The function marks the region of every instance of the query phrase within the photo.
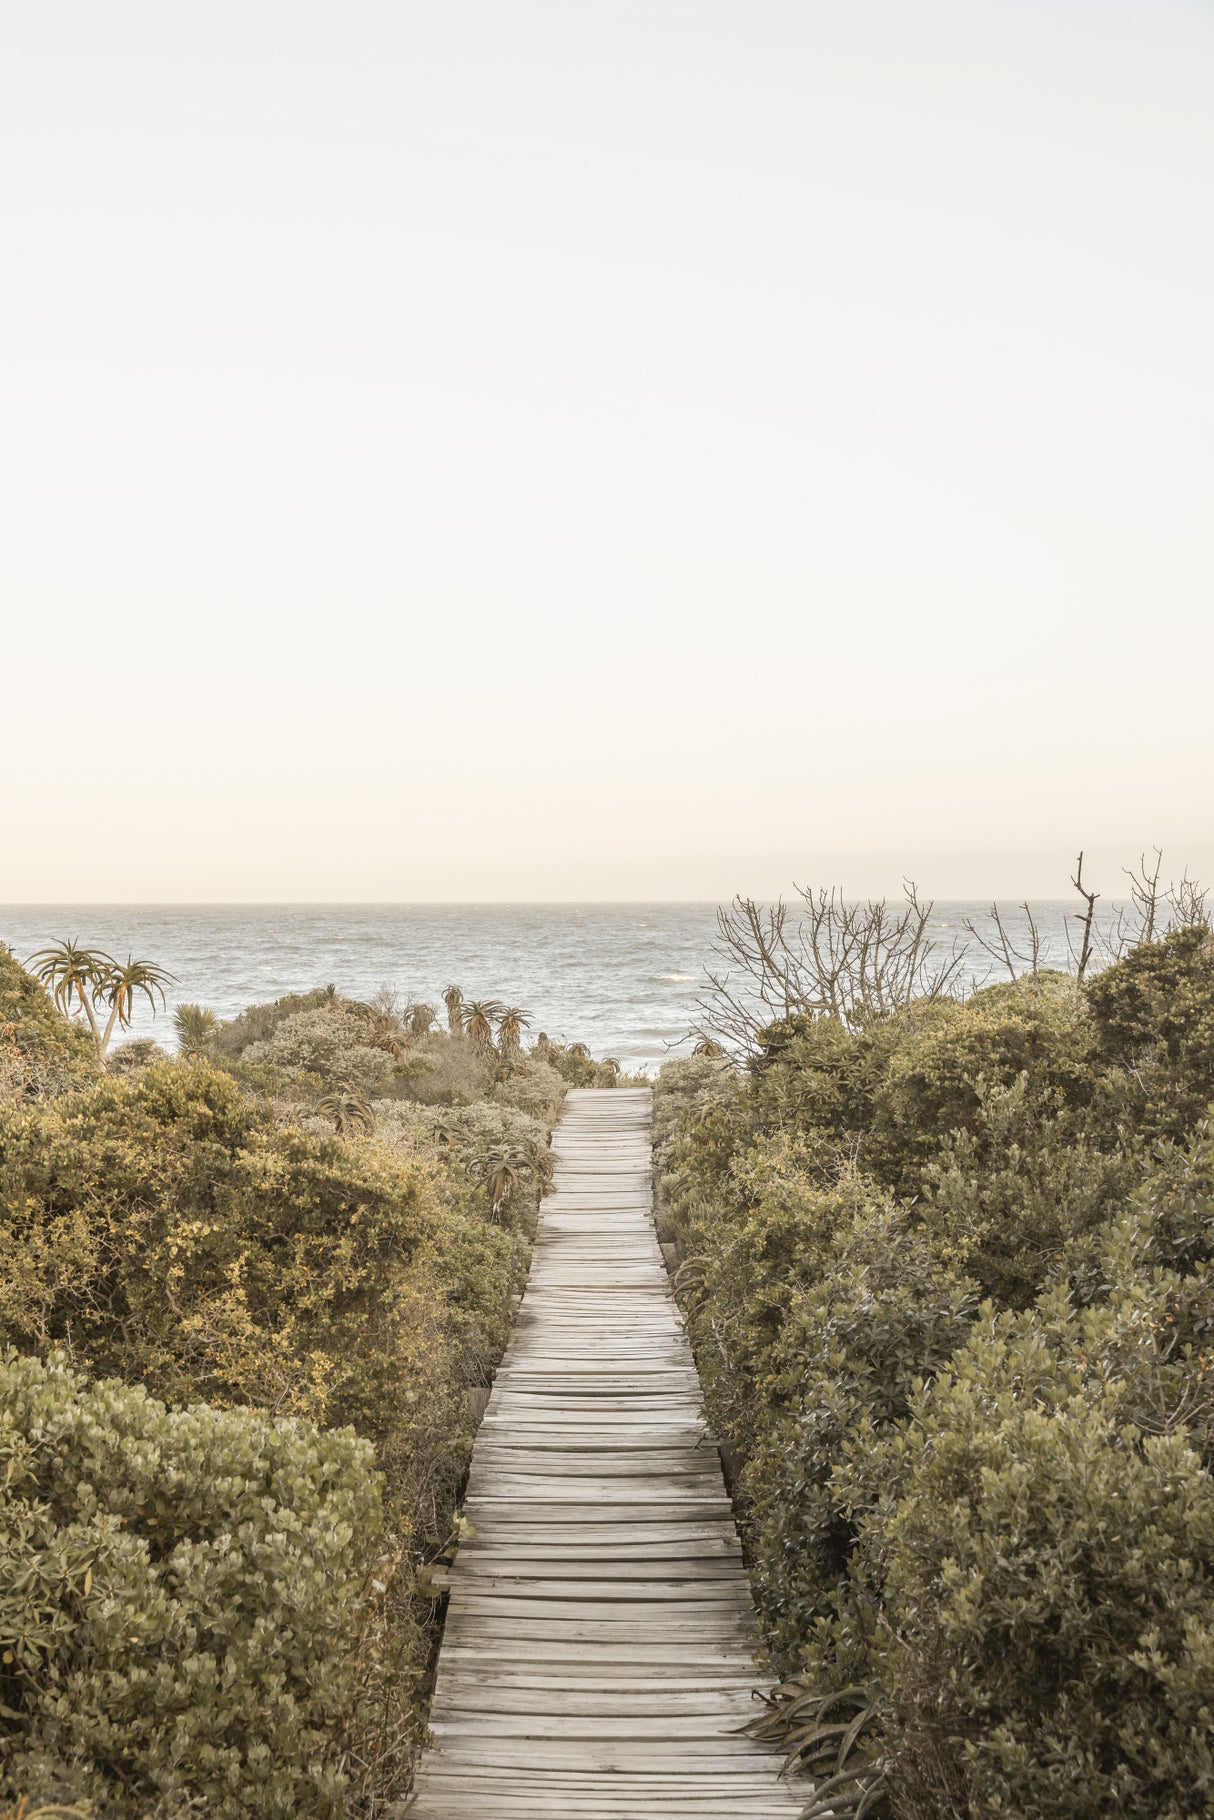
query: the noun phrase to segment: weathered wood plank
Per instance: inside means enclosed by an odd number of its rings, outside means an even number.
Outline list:
[[[479,1430],[465,1507],[472,1530],[449,1575],[451,1592],[431,1718],[435,1744],[423,1760],[410,1820],[769,1820],[800,1813],[805,1792],[777,1779],[780,1758],[739,1731],[755,1709],[757,1636],[749,1592],[715,1445],[705,1426],[699,1384],[653,1229],[647,1091],[571,1092],[556,1140],[555,1192],[545,1201],[529,1282]]]

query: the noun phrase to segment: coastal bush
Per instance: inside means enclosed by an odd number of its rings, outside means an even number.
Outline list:
[[[414,1041],[411,1052],[416,1065],[408,1080],[407,1097],[423,1104],[439,1106],[467,1106],[487,1099],[492,1091],[497,1074],[497,1063],[492,1053],[459,1036],[433,1030]]]
[[[345,1005],[337,1001],[292,1013],[279,1021],[270,1037],[250,1043],[241,1052],[241,1059],[248,1065],[266,1064],[288,1072],[298,1071],[321,1080],[327,1089],[347,1089],[373,1097],[381,1096],[394,1078],[397,1063],[391,1052],[372,1041],[368,1023]]]
[[[692,1056],[671,1060],[661,1070],[661,1091],[654,1097],[652,1137],[655,1163],[660,1170],[667,1166],[681,1128],[685,1122],[699,1124],[713,1110],[730,1102],[737,1091],[737,1072],[724,1057]]]
[[[170,1060],[169,1053],[153,1039],[144,1037],[132,1039],[116,1046],[108,1052],[105,1067],[109,1074],[125,1074],[150,1065],[154,1062]]]
[[[660,1222],[678,1242],[677,1288],[734,1483],[764,1631],[777,1667],[798,1677],[780,1711],[802,1711],[811,1735],[814,1699],[835,1696],[867,1719],[868,1767],[834,1799],[902,1820],[948,1820],[980,1814],[1090,1820],[1113,1811],[1187,1820],[1214,1801],[1208,1693],[1214,1637],[1210,1464],[1214,1456],[1214,1144],[1204,1114],[1214,1096],[1214,940],[1198,925],[1144,943],[1087,982],[1045,973],[950,999],[782,1018],[756,1034],[747,1065],[723,1064],[717,1084],[677,1063],[658,1080]]]
[[[971,1286],[942,1263],[922,1234],[908,1228],[904,1214],[877,1206],[858,1215],[829,1253],[829,1270],[792,1296],[764,1359],[756,1362],[756,1390],[767,1404],[767,1419],[756,1423],[742,1479],[754,1585],[770,1645],[780,1665],[790,1672],[802,1666],[802,1642],[818,1622],[832,1615],[847,1578],[864,1505],[840,1489],[836,1476],[847,1452],[875,1449],[890,1426],[905,1417],[923,1381],[943,1366],[968,1334],[977,1301]]]
[[[438,1609],[424,1586],[424,1563],[447,1543],[473,1433],[472,1415],[502,1348],[523,1276],[564,1081],[543,1063],[478,1055],[466,1040],[433,1034],[424,1008],[402,1020],[384,994],[363,1006],[326,989],[251,1008],[172,1061],[143,1041],[119,1047],[102,1075],[89,1041],[14,962],[0,967],[13,1027],[1,1044],[0,1143],[0,1341],[54,1362],[49,1371],[78,1376],[71,1397],[140,1395],[172,1431],[147,1470],[164,1478],[152,1501],[169,1509],[208,1434],[292,1433],[323,1460],[360,1447],[378,1514],[359,1521],[359,1548],[316,1569],[326,1583],[298,1589],[298,1616],[323,1654],[326,1600],[342,1606],[350,1575],[363,1576],[298,1727],[312,1727],[303,1783],[284,1796],[255,1745],[224,1758],[231,1812],[368,1812],[404,1795],[424,1728],[424,1695]],[[136,1739],[121,1680],[111,1677],[85,1702],[73,1733],[37,1730],[33,1707],[10,1705],[11,1797],[87,1789],[101,1813],[136,1813],[88,1770],[95,1734]],[[138,1795],[138,1817],[230,1810],[210,1795],[174,1792],[202,1786],[194,1767],[175,1784],[155,1754],[177,1751],[165,1723],[144,1751],[154,1786]],[[361,1100],[378,1090],[371,1135],[334,1136],[326,1100]],[[279,1697],[232,1656],[225,1698],[247,1715]],[[213,1748],[202,1688],[181,1670],[179,1698],[197,1712],[199,1753]],[[297,1523],[289,1474],[277,1492],[287,1541],[312,1521],[302,1485]],[[495,1153],[507,1154],[519,1192],[502,1206]],[[293,1600],[298,1572],[284,1555],[276,1587]],[[292,1740],[282,1733],[282,1788],[295,1773]],[[193,1765],[194,1733],[181,1721],[179,1759]],[[424,1107],[415,1094],[421,1076],[447,1104]],[[149,1697],[145,1718],[153,1730],[161,1710]],[[160,1663],[158,1687],[177,1672]],[[378,1550],[369,1581],[365,1548]]]
[[[1006,1086],[978,1085],[978,1131],[966,1127],[946,1135],[922,1170],[919,1215],[936,1248],[974,1278],[982,1291],[1002,1307],[1027,1307],[1054,1273],[1063,1268],[1077,1243],[1096,1230],[1122,1205],[1149,1165],[1142,1144],[1126,1133],[1103,1147],[1068,1113],[1034,1112],[1024,1073]]]
[[[253,1410],[168,1409],[139,1388],[110,1382],[88,1384],[58,1359],[19,1358],[10,1352],[0,1359],[0,1793],[58,1801],[93,1800],[104,1814],[138,1820],[160,1803],[197,1804],[218,1820],[337,1815],[345,1786],[334,1747],[357,1696],[352,1666],[359,1602],[380,1529],[378,1485],[369,1445],[353,1436]]]
[[[98,1067],[94,1045],[88,1033],[78,1028],[61,1012],[39,982],[21,967],[7,947],[0,943],[0,1099],[16,1099],[67,1092],[96,1078]]]
[[[1214,1075],[1214,934],[1206,923],[1170,930],[1161,941],[1143,944],[1116,965],[1095,976],[1085,989],[1098,1052],[1105,1066],[1117,1071],[1126,1113],[1145,1136],[1182,1138],[1208,1107]]]
[[[1077,1820],[1117,1812],[1174,1820],[1207,1813],[1214,1790],[1214,1742],[1208,1696],[1214,1664],[1214,1486],[1181,1424],[1159,1429],[1147,1413],[1163,1310],[1141,1284],[1101,1310],[1078,1316],[1059,1292],[1025,1315],[988,1315],[946,1373],[914,1397],[908,1421],[878,1445],[859,1432],[847,1444],[848,1464],[837,1473],[839,1496],[852,1508],[867,1506],[851,1566],[850,1605],[840,1619],[820,1625],[808,1658],[832,1682],[857,1673],[880,1688],[899,1813],[918,1817],[957,1813],[1034,1814],[1046,1820]]]
[[[502,1106],[518,1109],[550,1130],[558,1119],[566,1090],[566,1084],[559,1073],[541,1058],[529,1057],[517,1062],[504,1071],[492,1089],[492,1100]]]
[[[217,1057],[240,1058],[252,1044],[269,1041],[283,1022],[295,1015],[337,1004],[336,988],[331,984],[306,993],[285,995],[274,1001],[250,1006],[233,1018],[221,1023],[210,1039],[210,1051]]]
[[[363,1607],[357,1654],[362,1692],[344,1748],[363,1793],[403,1792],[423,1727],[419,1700],[433,1633],[433,1606],[414,1590],[423,1561],[447,1537],[473,1434],[468,1392],[484,1384],[504,1343],[528,1248],[528,1228],[489,1224],[485,1196],[463,1173],[375,1142],[310,1136],[248,1099],[223,1070],[198,1062],[162,1064],[50,1101],[0,1109],[0,1337],[25,1351],[59,1347],[74,1367],[141,1385],[172,1403],[264,1408],[329,1427],[347,1424],[372,1443],[384,1478],[386,1563],[376,1576],[384,1589]]]
[[[438,1385],[465,1377],[458,1355],[471,1334],[476,1353],[502,1338],[511,1282],[520,1262],[514,1244],[464,1207],[443,1205],[432,1170],[385,1147],[284,1131],[219,1069],[202,1063],[157,1065],[48,1103],[0,1110],[0,1241],[9,1263],[0,1286],[0,1338],[25,1346],[59,1345],[84,1369],[140,1381],[167,1399],[258,1403],[335,1425],[350,1422],[383,1447],[416,1451],[428,1425],[449,1426]],[[435,1317],[418,1328],[418,1298],[432,1303]],[[418,1356],[432,1342],[439,1357]]]

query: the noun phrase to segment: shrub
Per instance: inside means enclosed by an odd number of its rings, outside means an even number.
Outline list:
[[[831,1614],[846,1578],[863,1507],[839,1492],[834,1479],[847,1447],[873,1449],[889,1426],[904,1417],[923,1379],[944,1365],[968,1333],[976,1303],[971,1287],[940,1262],[922,1235],[907,1229],[904,1215],[877,1206],[857,1216],[812,1286],[794,1292],[755,1387],[768,1400],[769,1418],[759,1426],[741,1482],[755,1588],[767,1635],[780,1664],[788,1671],[801,1666],[801,1643],[817,1621]],[[841,1685],[855,1677],[845,1668]]]
[[[737,1072],[729,1061],[720,1057],[692,1056],[665,1063],[660,1074],[661,1091],[655,1093],[653,1112],[653,1144],[655,1163],[662,1169],[669,1162],[681,1125],[686,1121],[699,1123],[716,1108],[725,1106],[734,1098],[738,1083]]]
[[[905,1194],[919,1191],[924,1164],[935,1159],[942,1143],[957,1131],[971,1134],[979,1161],[984,1165],[997,1149],[984,1131],[983,1104],[986,1093],[1022,1081],[1023,1130],[1031,1133],[1039,1118],[1087,1102],[1092,1092],[1085,1004],[1076,983],[1061,975],[1044,975],[986,988],[963,1004],[945,1001],[911,1009],[877,1027],[866,1039],[883,1065],[872,1089],[872,1119],[863,1150],[866,1164],[887,1186]]]
[[[252,1044],[269,1041],[284,1021],[293,1015],[335,1005],[338,1001],[335,986],[329,985],[304,994],[288,994],[272,1002],[250,1006],[234,1018],[223,1022],[211,1040],[211,1050],[217,1057],[240,1058]]]
[[[389,1453],[434,1461],[435,1436],[451,1435],[451,1399],[504,1332],[510,1286],[522,1257],[515,1240],[488,1227],[457,1199],[444,1205],[432,1170],[385,1147],[282,1130],[221,1071],[202,1061],[186,1067],[164,1063],[45,1105],[0,1111],[0,1237],[9,1263],[0,1290],[0,1337],[26,1347],[59,1344],[87,1369],[141,1381],[165,1398],[260,1404],[328,1423],[352,1423]]]
[[[541,1059],[528,1058],[510,1066],[492,1088],[492,1100],[499,1104],[525,1113],[547,1131],[553,1127],[559,1117],[567,1086],[558,1072]]]
[[[1104,1064],[1123,1071],[1124,1104],[1140,1130],[1151,1136],[1181,1138],[1204,1112],[1214,1092],[1214,933],[1204,924],[1170,931],[1161,941],[1145,944],[1092,980],[1086,988],[1100,1057]]]
[[[0,1775],[5,1793],[97,1800],[105,1813],[138,1820],[161,1799],[198,1800],[219,1820],[337,1814],[343,1786],[332,1742],[355,1696],[349,1663],[365,1566],[378,1529],[378,1493],[369,1446],[348,1432],[321,1434],[309,1423],[248,1411],[221,1413],[202,1406],[170,1411],[140,1389],[109,1382],[88,1385],[58,1360],[17,1359],[11,1352],[0,1359],[0,1455],[4,1470],[0,1518],[0,1687]]]
[[[111,1049],[108,1053],[105,1065],[107,1072],[113,1074],[126,1074],[159,1061],[166,1061],[170,1059],[168,1052],[151,1038],[134,1038]]]
[[[1086,985],[1048,974],[977,992],[964,1002],[915,1002],[885,1017],[794,1016],[770,1025],[738,1086],[704,1101],[664,1070],[657,1097],[663,1141],[662,1218],[677,1234],[686,1259],[676,1278],[715,1426],[735,1455],[760,1614],[778,1664],[799,1677],[764,1724],[826,1753],[831,1731],[813,1730],[824,1699],[852,1744],[857,1723],[875,1736],[866,1770],[828,1797],[833,1809],[929,1820],[995,1815],[1087,1820],[1113,1812],[1186,1820],[1214,1804],[1209,1688],[1214,1657],[1214,1140],[1202,1117],[1214,1093],[1214,937],[1197,927],[1140,947]],[[975,1287],[990,1298],[975,1326]]]
[[[1141,1147],[1127,1139],[1105,1148],[1085,1135],[1082,1123],[1069,1113],[1051,1115],[1031,1106],[1028,1077],[1023,1073],[1007,1086],[978,1082],[976,1130],[960,1129],[945,1137],[923,1170],[920,1218],[938,1251],[974,1277],[982,1291],[1003,1308],[1029,1306],[1051,1275],[1064,1267],[1078,1240],[1098,1229],[1124,1202],[1147,1168]]]
[[[983,1813],[1075,1820],[1122,1812],[1152,1820],[1197,1820],[1214,1798],[1214,1746],[1208,1696],[1214,1664],[1214,1487],[1182,1430],[1148,1433],[1132,1418],[1135,1378],[1155,1368],[1150,1295],[1138,1291],[1114,1307],[1079,1318],[1058,1295],[1024,1316],[990,1316],[944,1377],[915,1397],[907,1427],[874,1451],[863,1434],[848,1445],[855,1476],[840,1475],[842,1492],[870,1501],[853,1570],[856,1598],[818,1659],[829,1671],[849,1626],[853,1658],[833,1670],[840,1675],[868,1650],[867,1671],[882,1689],[898,1811],[908,1816]]]
[[[383,1093],[395,1074],[394,1059],[388,1051],[368,1041],[368,1024],[339,1001],[294,1013],[281,1020],[270,1037],[250,1044],[241,1051],[241,1060],[248,1065],[266,1064],[289,1072],[298,1071],[318,1078],[328,1088],[349,1089],[373,1098]]]
[[[95,1048],[88,1032],[80,1029],[63,1016],[39,982],[25,971],[5,946],[0,943],[0,1099],[62,1093],[95,1079],[98,1072]]]
[[[412,1046],[418,1065],[408,1084],[408,1096],[424,1104],[444,1106],[462,1106],[487,1099],[494,1083],[495,1063],[493,1056],[465,1038],[431,1031]]]

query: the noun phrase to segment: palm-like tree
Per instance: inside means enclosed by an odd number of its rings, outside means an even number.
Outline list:
[[[590,1050],[584,1042],[577,1041],[567,1046],[566,1052],[568,1056],[580,1059],[590,1059]]]
[[[479,1050],[489,1054],[493,1049],[493,1024],[505,1009],[497,1000],[475,1001],[465,1002],[461,1007],[466,1032]]]
[[[415,1040],[427,1035],[435,1023],[436,1013],[433,1005],[417,1001],[406,1008],[406,1015],[409,1021],[409,1033]]]
[[[554,1177],[556,1164],[551,1149],[541,1145],[533,1137],[523,1141],[522,1152],[527,1166],[534,1179],[538,1193],[542,1196],[550,1186]]]
[[[453,1038],[464,1034],[463,998],[462,989],[457,985],[453,984],[448,986],[443,996],[447,1014],[449,1031]]]
[[[332,1120],[337,1135],[345,1137],[356,1134],[367,1135],[373,1130],[375,1121],[373,1109],[363,1095],[350,1091],[342,1091],[328,1094],[317,1101],[315,1109],[318,1114]]]
[[[693,1056],[714,1059],[722,1058],[725,1052],[721,1044],[714,1039],[702,1035],[696,1043],[692,1051]]]
[[[518,1149],[508,1144],[495,1144],[471,1158],[470,1165],[472,1172],[488,1191],[491,1199],[491,1216],[496,1222],[502,1209],[522,1182],[525,1163]]]
[[[219,1027],[219,1021],[214,1012],[197,1004],[182,1003],[176,1006],[173,1016],[173,1027],[178,1040],[179,1052],[187,1061],[193,1061],[206,1056],[212,1038]]]
[[[143,994],[155,1016],[157,996],[162,1009],[167,1009],[165,986],[175,978],[170,972],[154,963],[134,960],[128,953],[127,963],[120,965],[115,962],[101,987],[101,998],[111,1011],[102,1038],[100,1054],[103,1061],[116,1024],[125,1029],[132,1020],[137,995]]]
[[[84,949],[73,939],[32,955],[29,965],[63,1011],[70,1013],[74,1001],[84,1013],[93,1035],[99,1061],[104,1064],[115,1027],[128,1028],[133,1016],[135,1000],[141,994],[146,997],[155,1016],[157,996],[163,1009],[166,1005],[165,987],[175,976],[155,963],[129,958],[122,965],[105,951]],[[106,1009],[109,1015],[103,1028],[99,1021],[98,1012]]]
[[[510,1006],[501,1009],[498,1014],[498,1042],[502,1060],[514,1060],[520,1053],[523,1032],[530,1024],[530,1013],[518,1007]]]
[[[92,1013],[92,999],[94,991],[113,964],[111,957],[102,951],[83,948],[74,939],[37,952],[29,958],[29,968],[51,994],[55,1003],[66,1013],[70,1015],[74,999],[85,1012],[96,1033],[96,1023]]]

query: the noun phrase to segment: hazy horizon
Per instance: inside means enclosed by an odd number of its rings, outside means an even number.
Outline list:
[[[0,312],[9,351],[0,438],[6,533],[0,556],[0,763],[6,783],[0,900],[27,903],[702,903],[837,882],[851,895],[895,894],[904,874],[937,900],[1064,898],[1078,848],[1107,896],[1143,850],[1163,846],[1166,870],[1214,874],[1209,717],[1214,586],[1214,230],[1214,6],[1189,0],[788,0],[528,3],[149,0],[0,0],[0,217],[9,259]]]

